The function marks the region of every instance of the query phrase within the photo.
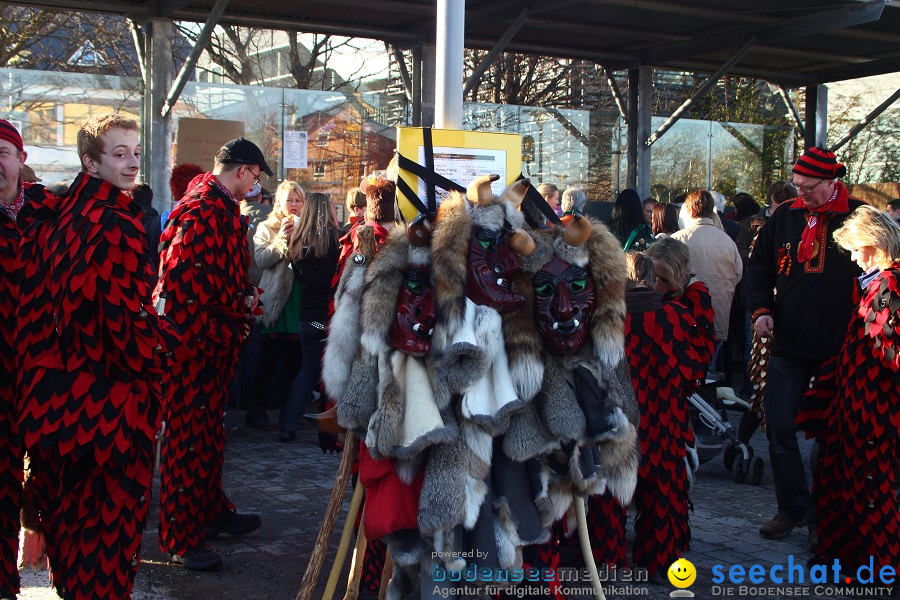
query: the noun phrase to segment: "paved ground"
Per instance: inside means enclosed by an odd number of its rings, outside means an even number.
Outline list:
[[[339,456],[324,455],[316,445],[313,431],[303,430],[296,443],[278,443],[276,433],[243,428],[243,411],[234,411],[226,417],[228,434],[225,480],[226,490],[241,511],[263,514],[263,528],[245,538],[214,540],[213,545],[222,555],[226,566],[216,573],[200,574],[167,564],[156,547],[156,514],[152,514],[144,542],[144,563],[136,579],[135,598],[139,600],[291,600],[297,593],[332,486]],[[764,541],[757,533],[759,525],[774,514],[774,493],[763,434],[758,432],[751,445],[765,458],[766,470],[761,486],[735,484],[723,465],[721,454],[701,466],[692,496],[695,510],[691,517],[693,547],[685,556],[697,566],[698,580],[691,588],[697,598],[738,597],[784,597],[787,593],[821,599],[839,596],[820,589],[785,585],[776,590],[771,583],[744,589],[714,589],[712,581],[712,565],[723,564],[726,572],[733,564],[760,564],[768,571],[773,564],[785,564],[791,554],[797,564],[805,565],[807,529],[799,529],[783,541]],[[644,597],[658,599],[668,598],[673,587],[636,582],[609,582],[608,598]],[[47,572],[24,572],[22,600],[43,600],[57,597],[46,588]],[[324,570],[312,598],[320,598],[328,570]],[[332,546],[332,553],[339,537],[336,531]],[[739,415],[732,415],[735,425]],[[348,494],[344,509],[350,504]]]

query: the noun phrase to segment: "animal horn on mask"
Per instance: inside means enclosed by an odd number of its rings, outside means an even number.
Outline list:
[[[432,233],[428,225],[426,216],[421,214],[412,221],[411,221],[407,229],[407,236],[411,245],[415,247],[428,247],[431,241]]]
[[[490,205],[493,199],[493,194],[491,190],[490,184],[499,179],[499,175],[495,174],[491,174],[478,177],[472,181],[467,188],[466,194],[469,202],[478,206],[486,206]]]
[[[530,256],[536,251],[536,245],[533,238],[529,234],[518,228],[511,228],[507,234],[507,245],[517,252],[521,256]],[[520,179],[507,186],[498,198],[508,204],[513,210],[517,210],[523,201],[527,192],[530,182],[528,179]]]
[[[520,179],[507,186],[501,194],[500,199],[510,204],[514,209],[518,209],[523,201],[528,189],[530,182],[528,179]]]
[[[584,245],[590,237],[592,232],[592,227],[589,220],[578,214],[574,214],[572,220],[566,228],[564,235],[564,241],[570,246],[576,247]]]

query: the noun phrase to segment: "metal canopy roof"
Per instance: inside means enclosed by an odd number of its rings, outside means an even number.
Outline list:
[[[805,85],[900,71],[900,0],[530,0],[467,0],[466,5],[466,47],[488,49],[513,34],[505,50],[595,61],[613,70],[647,66],[670,70],[713,72],[751,39],[752,47],[730,71],[735,74],[752,76],[791,86]],[[220,23],[384,39],[404,48],[433,42],[435,33],[435,0],[229,0]],[[215,0],[28,0],[18,3],[55,9],[98,11],[128,16],[140,22],[153,17],[205,22]]]

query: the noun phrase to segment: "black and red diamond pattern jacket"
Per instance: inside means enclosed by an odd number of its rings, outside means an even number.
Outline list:
[[[27,204],[18,215],[22,229],[20,301],[17,342],[20,359],[20,423],[26,449],[36,448],[61,455],[93,453],[97,465],[126,455],[131,444],[151,449],[162,414],[160,380],[174,338],[172,328],[153,313],[145,270],[152,268],[144,259],[145,234],[139,218],[140,208],[131,197],[101,179],[82,173],[74,180],[65,198],[33,208]]]

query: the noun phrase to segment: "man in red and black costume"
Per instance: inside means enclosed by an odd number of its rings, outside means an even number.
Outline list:
[[[26,202],[42,202],[45,196],[44,187],[23,182],[20,172],[27,157],[20,134],[8,121],[0,119],[0,339],[3,343],[0,347],[0,598],[14,598],[20,589],[16,560],[18,545],[20,499],[22,484],[22,450],[18,440],[17,413],[15,335],[16,327],[15,311],[18,304],[18,286],[15,278],[19,268],[18,262],[20,231],[16,224],[17,213]]]
[[[862,201],[853,197],[839,180],[847,171],[831,152],[813,146],[805,151],[793,167],[793,183],[800,197],[777,210],[760,230],[748,267],[748,303],[754,330],[758,335],[773,338],[764,403],[770,452],[778,509],[774,518],[762,525],[760,535],[772,539],[781,539],[813,518],[808,487],[794,425],[801,397],[824,361],[838,353],[851,314],[853,286],[860,271],[833,241],[833,233]],[[810,527],[810,542],[814,541],[814,528]]]
[[[180,331],[180,342],[186,349],[186,359],[174,362],[165,383],[169,405],[164,418],[167,430],[160,473],[160,549],[176,562],[195,570],[214,570],[223,564],[221,558],[205,541],[220,534],[241,535],[257,529],[262,524],[258,515],[238,514],[222,489],[225,436],[223,420],[229,385],[234,374],[242,342],[249,335],[253,312],[257,307],[257,290],[250,285],[248,271],[247,221],[241,217],[239,202],[258,181],[261,172],[273,175],[258,146],[246,139],[238,138],[227,143],[216,153],[214,170],[197,178],[169,216],[170,224],[162,235],[159,281],[152,297],[158,312],[171,318]]]
[[[64,599],[129,598],[140,559],[140,545],[146,520],[153,468],[154,437],[160,423],[161,407],[160,378],[174,341],[173,331],[143,303],[149,299],[148,275],[151,268],[145,257],[146,241],[139,208],[127,191],[135,186],[141,151],[136,121],[114,114],[91,116],[78,131],[77,142],[82,169],[64,197],[26,204],[17,214],[21,229],[19,307],[17,314],[20,391],[20,429],[30,461],[40,527],[45,537],[53,584]]]

